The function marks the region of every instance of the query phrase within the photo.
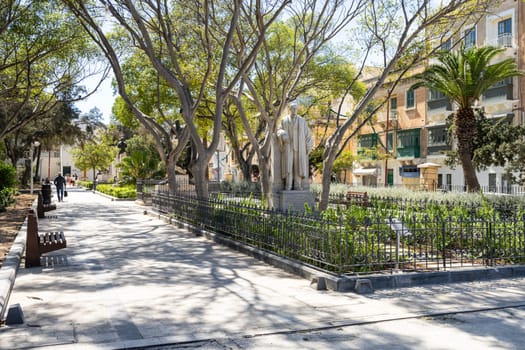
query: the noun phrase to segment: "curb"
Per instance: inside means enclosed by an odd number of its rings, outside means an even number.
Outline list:
[[[14,242],[9,251],[4,261],[0,270],[0,320],[4,320],[7,309],[9,298],[15,282],[16,276],[20,266],[21,261],[25,251],[26,244],[27,216],[26,217],[23,224],[16,237]]]
[[[519,277],[525,276],[525,265],[518,265],[494,267],[467,268],[460,270],[424,272],[403,272],[388,274],[374,274],[358,276],[348,276],[333,274],[320,270],[297,261],[291,260],[270,252],[232,240],[221,234],[205,230],[187,223],[174,219],[149,207],[147,211],[148,215],[156,216],[169,224],[177,226],[198,235],[203,235],[209,239],[291,273],[311,281],[311,287],[318,290],[323,290],[327,289],[339,292],[354,292],[358,294],[367,294],[379,289],[393,289],[438,284],[456,283]]]

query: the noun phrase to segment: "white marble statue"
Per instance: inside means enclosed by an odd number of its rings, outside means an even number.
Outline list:
[[[308,179],[309,173],[309,160],[308,155],[313,147],[313,143],[307,123],[305,119],[297,115],[297,104],[293,101],[289,106],[289,114],[283,118],[280,129],[276,132],[281,151],[281,174],[285,184],[285,190],[294,190],[303,191],[303,180]]]

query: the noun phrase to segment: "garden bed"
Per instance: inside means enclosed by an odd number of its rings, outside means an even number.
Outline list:
[[[33,203],[36,196],[29,194],[20,194],[15,197],[16,202],[12,206],[8,207],[6,211],[0,213],[0,266],[1,266],[15,239],[26,218],[27,212]]]

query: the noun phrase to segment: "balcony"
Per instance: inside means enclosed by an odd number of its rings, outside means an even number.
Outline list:
[[[444,154],[445,151],[450,150],[450,147],[448,143],[448,128],[445,126],[440,126],[436,127],[428,127],[427,152],[428,155],[437,155]]]
[[[508,100],[513,100],[513,82],[511,77],[487,89],[483,95],[483,99],[500,98],[502,97]]]
[[[511,48],[516,47],[514,37],[512,33],[502,33],[497,36],[497,38],[490,40],[486,40],[485,42],[485,46],[494,46],[498,47]]]
[[[397,121],[398,119],[398,111],[396,110],[392,110],[390,111],[389,120],[392,121]]]
[[[420,158],[420,129],[413,129],[411,130],[403,130],[398,132],[397,137],[397,141],[396,154],[398,158]]]
[[[504,47],[509,48],[514,46],[513,43],[513,37],[512,33],[506,33],[498,35],[497,42],[499,47]]]
[[[429,110],[442,109],[444,108],[448,111],[452,111],[452,106],[449,99],[445,97],[443,98],[432,100],[428,100],[427,102],[427,106]]]
[[[374,133],[375,134],[358,135],[358,148],[357,153],[360,158],[363,159],[373,160],[377,158],[378,134]]]

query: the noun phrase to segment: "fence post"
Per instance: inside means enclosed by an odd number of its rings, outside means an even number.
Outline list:
[[[442,250],[443,266],[443,270],[446,270],[446,236],[445,238],[446,230],[446,224],[445,220],[442,220]],[[450,216],[449,219],[450,221]]]
[[[143,194],[143,179],[137,178],[136,181],[136,185],[137,199],[139,199],[142,201],[144,201]]]
[[[396,257],[395,270],[399,270],[399,257],[400,239],[400,231],[398,230],[396,230],[396,252],[395,250]],[[404,222],[401,224],[404,225]]]

